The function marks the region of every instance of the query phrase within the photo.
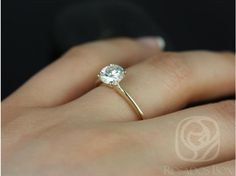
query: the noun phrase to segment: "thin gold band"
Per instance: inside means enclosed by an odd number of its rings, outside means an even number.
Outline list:
[[[137,114],[138,114],[139,120],[143,120],[143,118],[144,114],[141,109],[137,104],[134,99],[130,96],[128,92],[122,88],[120,84],[118,84],[114,86],[110,86],[113,88],[115,88],[115,89],[121,96],[125,98],[127,102],[131,105]]]

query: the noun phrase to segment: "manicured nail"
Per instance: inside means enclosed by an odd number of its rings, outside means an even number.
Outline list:
[[[159,37],[142,37],[137,39],[138,41],[145,45],[149,47],[156,48],[160,48],[162,51],[165,47],[166,43],[164,39],[162,37],[158,36]]]

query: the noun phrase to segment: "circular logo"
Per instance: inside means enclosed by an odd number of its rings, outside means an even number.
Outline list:
[[[220,147],[220,135],[219,128],[217,122],[213,119],[208,117],[200,116],[195,116],[193,117],[189,117],[184,119],[179,122],[176,129],[175,146],[176,153],[177,155],[181,160],[193,162],[198,162],[209,161],[213,160],[218,156]]]

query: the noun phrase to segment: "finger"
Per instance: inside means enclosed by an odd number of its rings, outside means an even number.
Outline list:
[[[142,62],[127,69],[127,75],[120,83],[134,99],[144,113],[144,118],[148,118],[169,113],[177,110],[186,106],[187,104],[198,101],[207,100],[229,95],[234,93],[234,81],[235,77],[234,72],[234,55],[232,54],[204,52],[197,52],[169,53],[160,53],[156,56]],[[90,117],[94,119],[115,120],[133,120],[137,119],[137,116],[132,109],[125,101],[122,97],[117,94],[114,90],[105,86],[100,86],[79,99],[67,105],[71,108],[71,113],[75,114],[82,111],[82,113],[87,111],[95,113],[97,117]],[[78,107],[83,107],[82,109],[78,109]]]
[[[140,60],[158,52],[159,48],[158,43],[156,38],[154,38],[135,40],[128,39],[122,38],[124,39],[117,39],[93,42],[72,48],[71,50],[55,62],[44,69],[32,78],[10,97],[14,105],[25,106],[39,106],[43,107],[54,106],[62,104],[80,96],[84,93],[93,88],[97,73],[99,68],[110,63],[116,63],[125,66],[129,66],[140,61]]]
[[[218,176],[234,176],[235,174],[235,160],[230,160],[232,161],[228,161],[221,163],[205,167],[196,169],[182,171],[176,172],[175,171],[174,176],[181,176],[185,175],[192,176],[207,176],[211,175]],[[170,170],[166,170],[166,172],[170,172],[171,174],[174,173]]]
[[[234,107],[235,105],[234,101],[223,101],[223,102],[195,107],[180,111],[171,114],[148,120],[136,122],[136,128],[133,133],[140,137],[140,140],[143,141],[148,154],[158,163],[169,165],[173,168],[177,168],[181,169],[201,167],[234,159],[235,157],[234,117],[235,111]]]

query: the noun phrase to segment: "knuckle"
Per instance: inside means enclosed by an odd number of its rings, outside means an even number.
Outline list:
[[[192,75],[192,71],[190,67],[190,64],[188,64],[187,59],[186,59],[180,55],[182,54],[180,54],[172,52],[168,52],[164,53],[161,53],[152,58],[149,59],[149,65],[154,68],[163,75],[163,82],[168,88],[173,89],[180,87],[182,84],[182,82],[185,82],[189,80]]]
[[[93,50],[89,50],[91,49],[85,45],[87,44],[83,45],[74,46],[67,51],[67,53],[65,53],[64,57],[72,58],[76,58],[81,57],[81,58],[86,57],[84,58],[90,57],[91,54]]]
[[[79,46],[75,46],[70,49],[68,49],[70,50],[61,57],[66,60],[69,59],[72,61],[69,63],[73,63],[75,65],[81,65],[82,68],[87,68],[87,65],[94,66],[92,65],[97,65],[99,63],[103,63],[101,62],[100,61],[100,55],[98,54],[96,54],[96,47],[94,47],[93,43],[92,45],[88,44],[86,44]]]
[[[80,51],[81,46],[80,45],[76,45],[74,46],[73,46],[70,48],[69,49],[64,55],[65,56],[72,56],[77,55]]]

